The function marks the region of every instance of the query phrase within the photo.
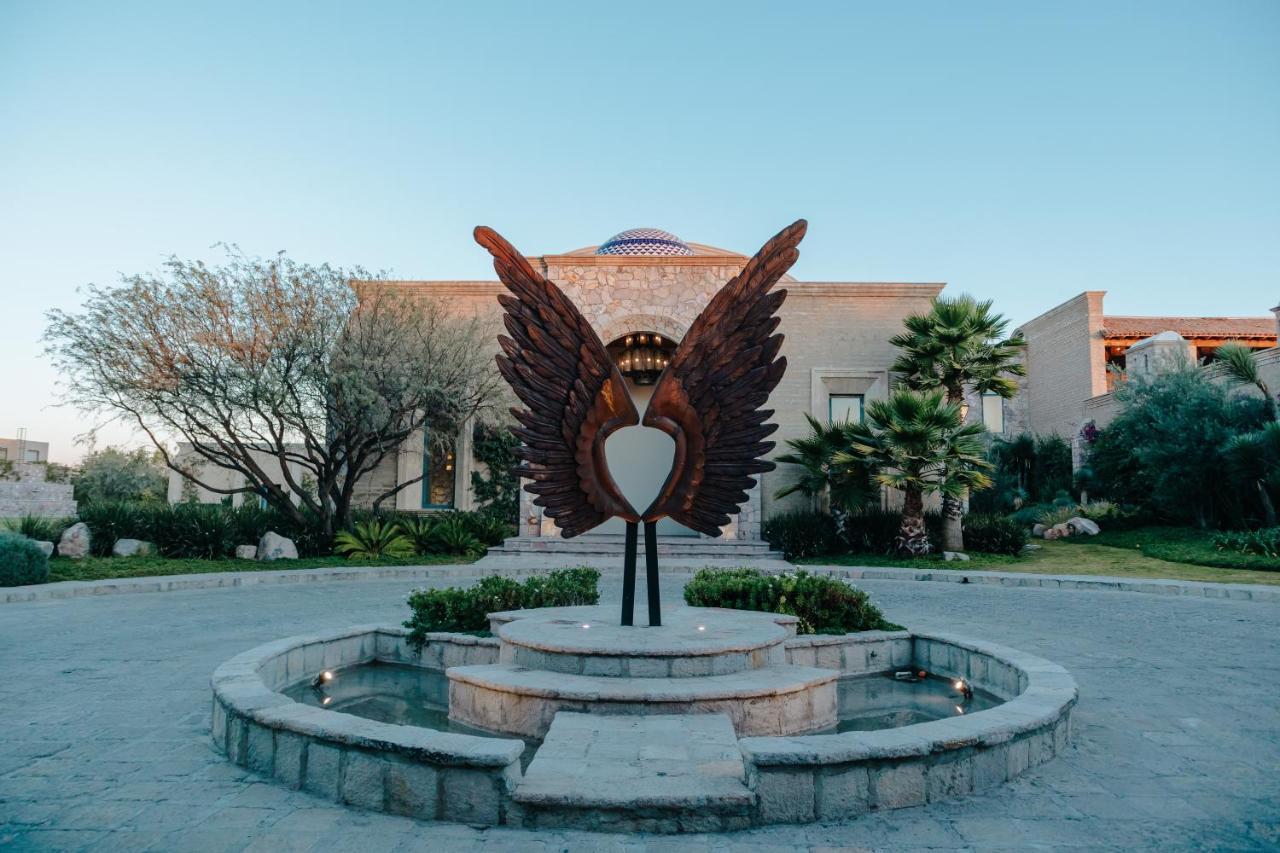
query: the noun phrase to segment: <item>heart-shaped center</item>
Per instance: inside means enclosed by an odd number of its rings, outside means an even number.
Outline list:
[[[623,494],[638,512],[644,512],[657,496],[670,473],[674,459],[675,444],[671,437],[660,430],[639,426],[623,428],[609,436],[605,445],[605,454],[610,472]],[[632,386],[630,391],[637,410],[642,416],[654,391],[653,386]],[[668,519],[659,522],[658,531],[661,535],[697,535],[693,531]],[[623,530],[623,522],[615,519],[597,528],[596,532],[620,534]]]

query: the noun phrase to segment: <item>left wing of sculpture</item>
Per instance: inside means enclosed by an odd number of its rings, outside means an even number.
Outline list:
[[[773,333],[780,321],[776,313],[786,297],[786,290],[771,290],[798,258],[798,246],[808,225],[800,219],[770,240],[712,299],[691,326],[659,380],[643,418],[644,425],[665,431],[677,442],[673,468],[657,498],[642,516],[648,522],[666,516],[699,532],[715,536],[748,497],[746,491],[756,483],[753,475],[772,470],[775,465],[759,457],[773,449],[775,442],[763,440],[775,431],[776,425],[766,423],[774,411],[761,409],[785,372],[786,360],[777,356],[784,336]]]

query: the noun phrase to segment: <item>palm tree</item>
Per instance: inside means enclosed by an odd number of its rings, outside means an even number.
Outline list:
[[[806,412],[810,432],[808,437],[786,440],[790,451],[777,457],[777,461],[798,466],[800,473],[798,479],[775,493],[775,498],[780,499],[796,493],[809,497],[817,509],[830,511],[837,515],[861,507],[875,497],[876,487],[872,484],[873,472],[864,465],[860,469],[853,466],[837,467],[831,463],[835,453],[848,449],[843,423],[823,424]]]
[[[1277,514],[1269,489],[1280,489],[1280,421],[1272,420],[1258,430],[1234,436],[1223,446],[1223,452],[1232,473],[1244,480],[1252,482],[1256,489],[1267,527],[1277,526]]]
[[[890,369],[901,375],[906,385],[916,390],[943,389],[948,402],[961,406],[962,420],[966,413],[965,392],[994,393],[1007,400],[1017,395],[1018,385],[1013,377],[1025,375],[1025,367],[1019,360],[1026,343],[1020,332],[1004,338],[1008,322],[1002,315],[993,312],[993,301],[979,301],[967,295],[936,299],[928,313],[908,316],[904,322],[905,331],[889,340],[902,351]],[[943,509],[946,522],[944,540],[947,550],[963,550],[962,522],[964,489],[954,494],[944,494]]]
[[[843,426],[851,449],[835,453],[832,460],[836,468],[858,470],[870,465],[876,472],[875,479],[879,484],[901,490],[904,496],[901,527],[895,544],[900,554],[919,557],[931,551],[924,520],[924,496],[933,492],[961,496],[967,488],[984,488],[992,483],[986,472],[992,466],[984,457],[983,427],[978,424],[964,424],[960,404],[947,401],[945,391],[919,392],[899,387],[887,400],[874,401],[867,407],[866,421]]]
[[[1231,341],[1216,349],[1217,363],[1222,365],[1228,377],[1239,384],[1255,386],[1262,394],[1267,404],[1268,415],[1272,421],[1277,420],[1276,400],[1272,395],[1267,384],[1262,378],[1252,350],[1239,342]]]

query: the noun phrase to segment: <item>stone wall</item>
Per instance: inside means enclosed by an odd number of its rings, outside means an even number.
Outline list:
[[[1106,364],[1104,343],[1101,336],[1103,291],[1088,291],[1020,326],[1027,339],[1025,358],[1027,375],[1018,398],[1018,418],[1028,431],[1038,434],[1057,434],[1071,441],[1082,424],[1081,403],[1106,391]]]
[[[74,487],[69,483],[51,483],[46,480],[47,468],[45,464],[19,463],[14,465],[12,474],[16,479],[0,480],[0,518],[17,518],[27,515],[62,518],[76,516],[77,504],[73,497]]]

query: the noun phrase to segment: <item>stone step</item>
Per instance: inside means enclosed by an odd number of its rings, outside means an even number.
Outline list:
[[[562,712],[555,717],[543,743],[513,794],[522,825],[529,827],[547,826],[628,832],[705,832],[747,827],[756,796],[746,785],[743,761],[731,720],[723,714],[637,716],[607,716]]]
[[[487,730],[533,738],[544,737],[557,712],[568,711],[639,716],[707,712],[728,714],[739,736],[803,734],[832,728],[836,723],[836,680],[839,674],[834,670],[783,664],[706,677],[623,678],[533,670],[510,663],[449,667],[449,718]]]
[[[625,542],[624,536],[611,534],[588,534],[574,539],[564,539],[557,536],[521,536],[507,538],[502,545],[489,549],[489,555],[544,554],[622,556]],[[756,540],[723,540],[688,537],[658,537],[657,552],[660,557],[749,557],[769,559],[782,559],[781,553],[771,550],[767,542]],[[643,542],[639,542],[639,559],[643,565]]]

